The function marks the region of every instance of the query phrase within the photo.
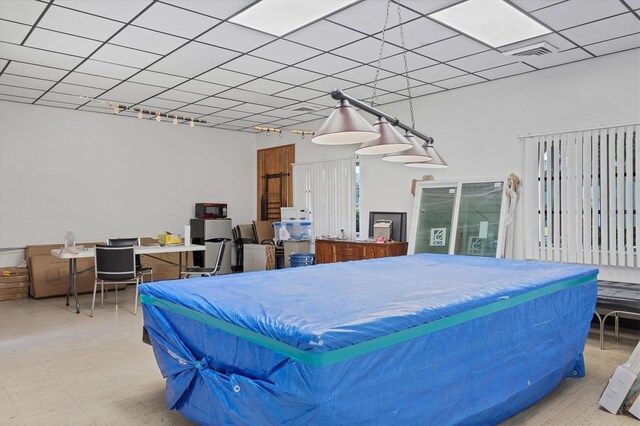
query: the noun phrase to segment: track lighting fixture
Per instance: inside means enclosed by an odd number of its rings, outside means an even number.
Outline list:
[[[161,117],[159,112],[156,112],[156,116],[155,120],[158,122],[162,121],[161,120]]]
[[[315,133],[316,132],[305,130],[299,130],[295,129],[291,131],[292,133],[301,135],[301,139],[305,139],[305,135],[314,135]]]
[[[274,128],[270,128],[255,126],[254,129],[258,132],[266,132],[266,136],[270,136],[272,132],[278,132],[280,137],[282,134],[282,133],[281,129]]]
[[[175,125],[179,124],[178,123],[177,115],[176,117],[174,114],[173,123]]]

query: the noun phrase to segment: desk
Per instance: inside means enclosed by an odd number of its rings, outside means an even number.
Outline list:
[[[95,252],[94,248],[89,248],[85,250],[80,250],[76,253],[67,250],[55,249],[51,250],[51,254],[56,257],[69,260],[69,286],[66,301],[66,306],[69,306],[69,295],[73,291],[76,307],[76,313],[80,313],[79,301],[77,293],[76,282],[78,273],[77,268],[77,259],[82,258],[91,258],[95,256]],[[205,245],[192,245],[186,246],[182,245],[170,246],[134,246],[134,250],[135,254],[144,255],[151,255],[165,253],[179,253],[179,271],[182,271],[182,252],[205,251]]]

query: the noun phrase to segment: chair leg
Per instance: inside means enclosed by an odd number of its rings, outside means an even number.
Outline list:
[[[615,340],[618,341],[619,341],[619,314],[617,313],[614,315],[615,319]]]
[[[135,297],[134,302],[134,315],[137,315],[138,297],[138,290],[139,282],[137,278],[136,281]]]
[[[101,281],[101,308],[104,308],[104,282]]]
[[[95,304],[96,293],[97,287],[97,281],[94,281],[94,286],[92,302],[91,311],[91,315],[89,316],[93,317],[94,308]]]
[[[118,304],[118,284],[115,284],[115,304],[117,310]]]

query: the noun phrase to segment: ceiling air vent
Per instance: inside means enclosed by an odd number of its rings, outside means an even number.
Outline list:
[[[541,56],[558,52],[557,48],[545,42],[541,42],[535,44],[529,45],[514,49],[502,52],[506,56],[530,57],[533,56]]]
[[[306,104],[300,104],[285,108],[290,111],[299,112],[310,112],[319,110],[321,108],[312,105]]]

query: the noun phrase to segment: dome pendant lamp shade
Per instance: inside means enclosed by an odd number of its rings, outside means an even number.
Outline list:
[[[407,150],[386,155],[382,157],[382,160],[392,162],[421,162],[431,160],[431,157],[427,153],[426,149],[422,146],[410,132],[406,133],[405,138],[412,144],[411,148]]]
[[[408,162],[404,164],[408,167],[421,168],[447,168],[448,166],[446,162],[441,158],[432,145],[428,145],[426,149],[427,154],[432,158],[428,161],[416,162]]]
[[[361,143],[373,140],[379,138],[380,134],[352,107],[346,99],[342,99],[328,118],[323,124],[312,139],[313,143],[324,145],[343,145]]]
[[[407,150],[412,148],[412,144],[403,136],[398,132],[392,124],[387,121],[384,117],[380,117],[374,124],[374,128],[379,132],[380,136],[379,138],[371,141],[362,143],[360,147],[354,152],[359,155],[374,155],[387,154]]]

